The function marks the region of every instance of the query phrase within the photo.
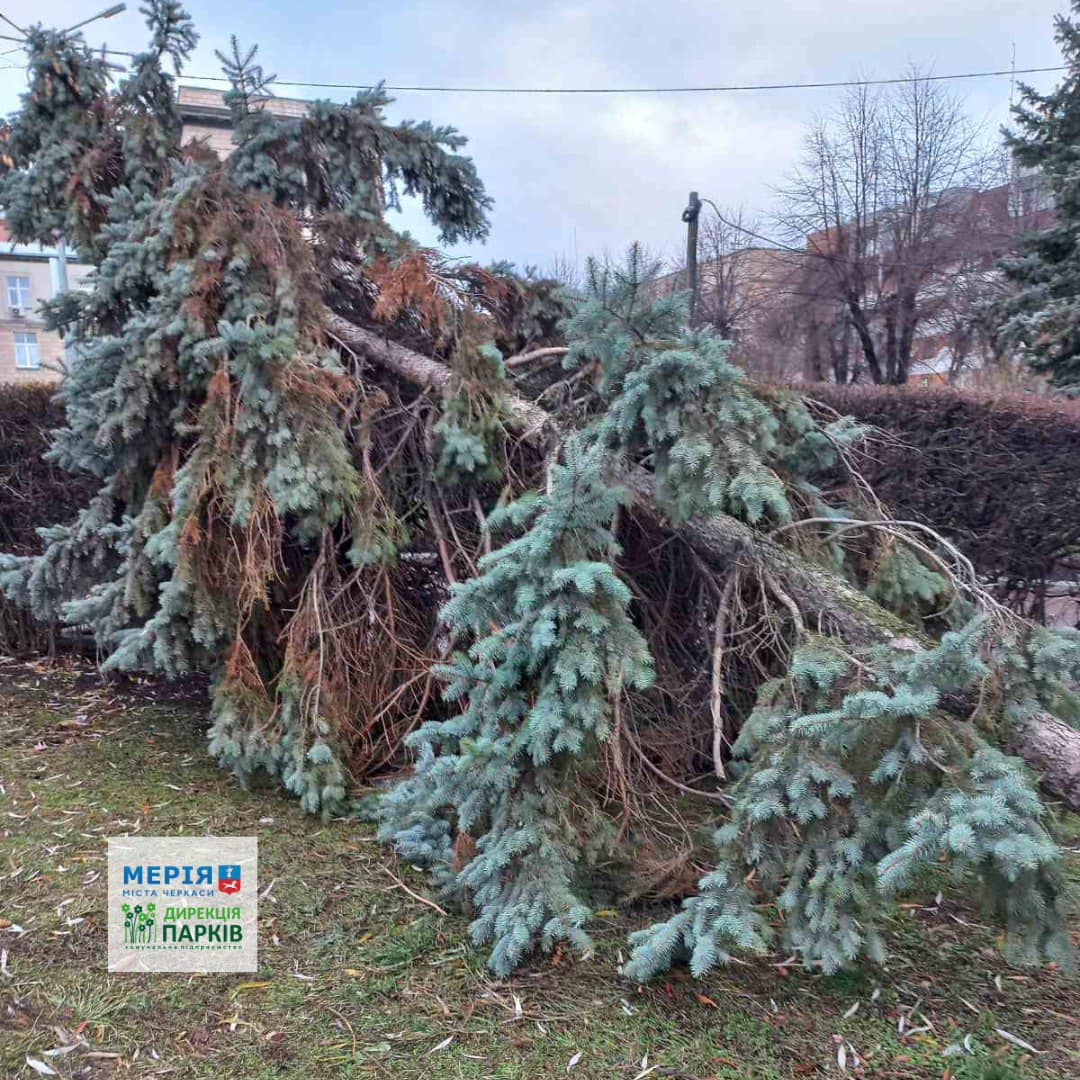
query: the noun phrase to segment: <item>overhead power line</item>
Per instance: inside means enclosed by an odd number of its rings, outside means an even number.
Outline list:
[[[998,77],[1008,77],[1014,82],[1017,75],[1057,73],[1068,69],[1063,65],[1019,69],[1015,67],[1015,45],[1013,59],[1008,69],[942,74],[914,73],[898,77],[779,83],[624,87],[516,87],[495,86],[395,85],[383,82],[345,83],[275,78],[276,85],[329,90],[367,90],[379,85],[391,92],[506,95],[598,95],[727,93],[822,89],[892,85],[919,82],[951,81]],[[98,19],[107,19],[125,10],[127,4],[119,3],[69,28],[68,33]],[[229,79],[222,75],[189,75],[185,77],[202,82],[228,83]],[[133,53],[101,46],[100,53],[131,58]],[[24,36],[26,32],[0,11],[0,19]],[[24,44],[24,39],[0,33],[0,38]]]
[[[1067,70],[1065,65],[1022,69],[1007,69],[935,75],[915,74],[901,77],[789,83],[636,87],[500,87],[421,85],[383,85],[384,89],[393,92],[453,93],[469,94],[546,95],[688,94],[817,89],[900,84],[914,82],[961,80],[1059,72]],[[276,85],[324,89],[351,90],[371,89],[377,83],[341,83],[295,80],[277,78]],[[224,76],[205,76],[191,75],[185,77],[201,81],[229,82]]]
[[[499,87],[428,85],[394,85],[376,82],[360,83],[343,83],[275,78],[274,85],[329,90],[369,90],[378,85],[391,92],[528,95],[619,95],[642,94],[692,94],[824,89],[889,85],[917,82],[969,80],[996,77],[1008,77],[1012,79],[1019,75],[1056,73],[1068,70],[1064,65],[1018,69],[1011,66],[1007,69],[945,74],[919,74],[877,79],[858,79],[808,82],[685,86],[621,87]],[[228,77],[220,75],[185,75],[186,79],[204,82],[229,83]],[[103,48],[97,51],[105,54],[131,58],[134,54],[126,51]],[[0,33],[0,39],[15,41],[20,40]],[[0,19],[10,23],[1,12]]]
[[[8,17],[4,13],[0,12],[0,20],[14,29],[20,34],[25,36],[25,31]]]

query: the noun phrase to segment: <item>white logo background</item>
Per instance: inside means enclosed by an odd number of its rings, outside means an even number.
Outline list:
[[[123,837],[108,839],[108,967],[109,971],[252,972],[257,971],[257,839],[253,837]],[[221,891],[218,886],[219,869],[227,867],[231,876],[239,869],[239,891]],[[143,868],[142,881],[125,880],[124,867]],[[201,867],[211,867],[210,882],[197,871]],[[177,872],[165,874],[164,867],[177,867]],[[148,868],[161,868],[154,874]]]

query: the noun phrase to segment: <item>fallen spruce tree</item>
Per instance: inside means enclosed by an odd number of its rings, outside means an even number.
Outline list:
[[[588,915],[599,898],[684,897],[673,917],[637,935],[626,974],[642,980],[682,958],[698,973],[769,938],[762,901],[780,905],[784,946],[824,971],[882,950],[874,919],[893,894],[942,861],[985,896],[1021,959],[1070,959],[1059,858],[1027,758],[1053,793],[1078,805],[1080,635],[1034,627],[994,604],[962,553],[929,529],[893,522],[850,462],[857,425],[817,423],[797,394],[757,388],[727,361],[724,342],[686,327],[682,298],[655,296],[649,267],[636,249],[622,266],[592,265],[583,296],[563,299],[550,282],[443,260],[390,229],[384,212],[403,193],[418,198],[447,243],[483,237],[489,201],[453,130],[387,122],[379,90],[282,119],[267,106],[267,81],[249,53],[226,58],[235,147],[227,158],[183,139],[167,60],[179,67],[196,41],[189,19],[172,0],[150,4],[151,45],[119,83],[77,34],[30,29],[31,89],[2,138],[0,196],[17,239],[48,240],[61,230],[98,269],[88,292],[64,296],[47,313],[77,356],[62,391],[68,422],[54,436],[51,458],[98,485],[74,524],[44,529],[41,555],[2,558],[0,584],[8,597],[97,640],[109,668],[212,674],[211,752],[242,779],[260,770],[275,776],[312,811],[347,812],[354,784],[389,777],[380,805],[382,835],[474,915],[472,931],[502,975],[537,947],[588,946]]]

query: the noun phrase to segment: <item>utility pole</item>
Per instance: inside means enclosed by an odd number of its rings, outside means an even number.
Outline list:
[[[687,248],[686,252],[687,284],[690,293],[689,308],[689,326],[694,327],[697,303],[698,281],[697,253],[698,245],[698,222],[702,203],[696,190],[689,193],[688,205],[682,214],[682,221],[687,224]]]

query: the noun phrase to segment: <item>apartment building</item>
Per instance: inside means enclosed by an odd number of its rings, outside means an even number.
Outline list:
[[[65,370],[66,348],[59,335],[46,329],[40,310],[41,302],[54,298],[61,290],[63,272],[57,247],[37,244],[19,244],[12,241],[0,212],[0,383],[60,380]],[[231,152],[231,123],[223,91],[191,86],[180,86],[177,101],[183,124],[183,141],[200,140],[224,157]],[[265,106],[278,116],[302,116],[308,107],[308,101],[272,97]],[[70,253],[66,263],[68,288],[79,288],[92,269],[71,258]]]
[[[940,192],[922,212],[924,232],[913,238],[908,209],[886,209],[856,224],[861,231],[860,250],[854,253],[849,243],[848,224],[811,233],[806,238],[806,253],[826,268],[828,260],[839,259],[841,274],[818,273],[826,285],[816,306],[845,307],[833,294],[837,289],[829,277],[863,283],[865,309],[871,321],[885,321],[889,303],[903,279],[917,284],[913,301],[917,310],[917,324],[911,345],[908,381],[921,385],[978,383],[988,362],[996,357],[992,340],[979,327],[978,312],[998,294],[1003,279],[998,264],[1014,250],[1018,235],[1047,229],[1054,221],[1053,198],[1043,178],[1029,170],[1016,169],[1008,182],[986,189],[956,187]],[[906,236],[907,248],[898,252],[892,241],[894,228]],[[857,345],[848,332],[846,346],[854,362]],[[819,291],[819,283],[811,281],[810,294]],[[851,267],[850,278],[843,278],[847,265]]]
[[[221,157],[227,157],[232,151],[231,126],[231,114],[224,101],[225,91],[181,84],[178,88],[177,103],[183,125],[182,139],[186,143],[194,140],[203,142]],[[301,99],[272,97],[264,99],[264,107],[269,109],[272,114],[279,117],[303,117],[311,103]]]
[[[40,303],[55,297],[61,290],[62,273],[60,255],[56,248],[35,244],[19,244],[11,241],[4,218],[0,215],[0,383],[47,381],[58,381],[65,369],[65,348],[60,336],[46,328],[40,313]],[[68,259],[66,268],[69,288],[78,288],[90,271],[89,267]]]

